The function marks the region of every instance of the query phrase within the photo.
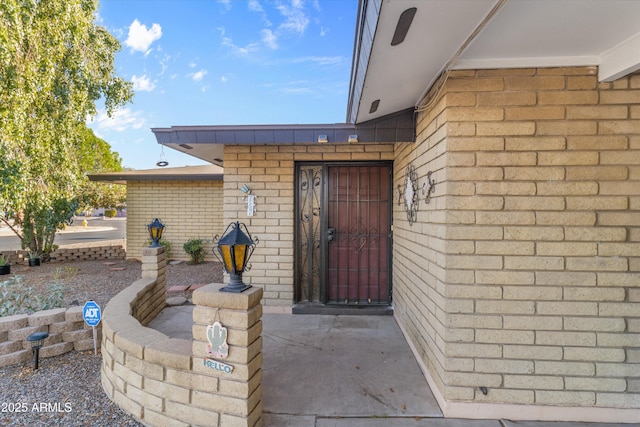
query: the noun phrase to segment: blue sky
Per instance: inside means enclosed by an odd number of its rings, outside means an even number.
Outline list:
[[[111,120],[101,111],[89,125],[97,135],[110,143],[123,159],[123,166],[138,169],[153,169],[163,153],[150,128],[177,125],[216,125],[338,123],[345,121],[357,6],[357,0],[181,0],[166,1],[136,0],[102,0],[97,18],[123,45],[116,59],[117,73],[134,84],[135,96],[132,103],[120,109]],[[163,155],[170,167],[205,164],[199,160],[165,147]]]

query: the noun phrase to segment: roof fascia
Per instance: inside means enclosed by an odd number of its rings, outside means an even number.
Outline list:
[[[228,126],[173,126],[169,128],[152,128],[159,144],[208,144],[241,145],[296,144],[310,144],[324,141],[335,144],[346,144],[353,143],[354,134],[359,143],[382,143],[413,142],[415,138],[415,125],[413,107],[396,113],[357,124],[299,125],[250,125]]]
[[[347,105],[347,114],[346,121],[349,123],[356,123],[360,102],[370,58],[379,18],[382,0],[359,0],[352,63],[352,67]]]
[[[88,174],[87,176],[90,181],[103,182],[109,182],[119,184],[126,184],[127,182],[148,181],[223,181],[223,174],[164,174],[160,173],[156,174],[145,174],[125,173],[121,174],[107,173],[102,174]]]

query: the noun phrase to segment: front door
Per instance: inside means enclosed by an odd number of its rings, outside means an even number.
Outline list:
[[[298,305],[335,307],[340,306],[362,307],[367,306],[387,306],[391,303],[390,280],[391,214],[391,165],[387,163],[298,164],[296,171],[297,184],[296,271],[296,301]]]

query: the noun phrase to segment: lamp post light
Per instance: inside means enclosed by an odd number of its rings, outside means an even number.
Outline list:
[[[147,229],[149,233],[152,242],[149,248],[157,248],[162,246],[159,244],[165,225],[156,217],[151,223],[147,225]]]
[[[34,370],[37,370],[39,366],[39,351],[43,344],[44,339],[48,338],[49,334],[46,332],[36,332],[31,334],[27,337],[27,341],[32,342],[32,349],[34,356]]]
[[[227,227],[222,237],[216,236],[214,239],[215,246],[213,252],[217,259],[222,263],[225,270],[230,276],[230,280],[229,285],[219,289],[224,292],[240,293],[247,289],[251,288],[251,285],[244,284],[242,280],[242,273],[251,269],[247,264],[258,242],[258,238],[252,238],[245,225],[236,221]]]

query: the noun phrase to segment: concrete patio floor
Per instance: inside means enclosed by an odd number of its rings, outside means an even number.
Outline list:
[[[559,422],[536,422],[497,420],[469,420],[444,418],[404,337],[392,316],[351,316],[263,314],[263,418],[265,426],[320,427],[533,427],[628,427],[633,424],[618,424]],[[192,339],[192,305],[165,308],[148,326],[172,337]]]

